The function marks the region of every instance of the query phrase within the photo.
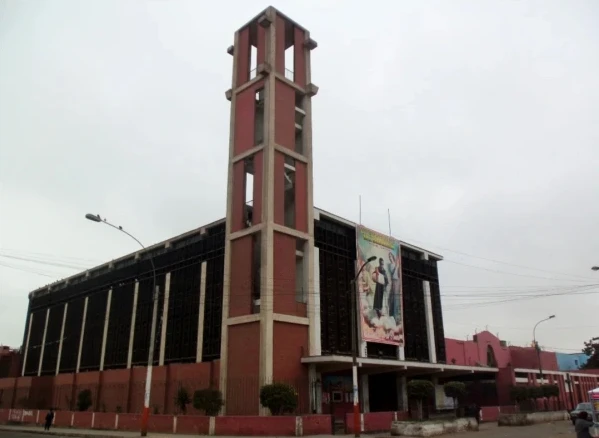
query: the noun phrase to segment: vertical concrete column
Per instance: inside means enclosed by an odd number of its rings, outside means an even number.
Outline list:
[[[432,378],[431,379],[435,389],[435,406],[439,409],[443,409],[445,406],[445,395],[443,386],[439,385],[439,381],[438,376],[432,376]]]
[[[103,330],[103,334],[101,352],[100,367],[100,371],[103,371],[104,367],[105,355],[106,349],[107,335],[110,316],[111,300],[113,289],[111,288],[108,292],[107,303],[106,307],[104,325]]]
[[[432,363],[437,363],[436,352],[436,348],[434,332],[434,323],[432,309],[432,302],[431,298],[430,285],[429,281],[423,281],[424,302],[425,306],[425,314],[427,330],[428,345],[429,355],[429,361]],[[428,254],[424,253],[422,257],[423,260],[428,260]]]
[[[63,343],[66,320],[68,308],[68,301],[64,306],[62,325],[61,328],[59,346],[58,355],[56,367],[56,375],[58,375],[60,371],[60,367],[62,352]]]
[[[319,248],[313,246],[312,255],[313,253],[313,263],[312,279],[309,284],[314,286],[313,287],[312,293],[310,293],[311,287],[308,288],[308,314],[310,326],[309,331],[309,352],[310,356],[320,356],[322,351],[321,342],[321,326],[320,303],[320,278],[319,255]]]
[[[199,304],[198,325],[197,337],[196,358],[196,363],[200,363],[202,361],[203,347],[203,337],[204,325],[205,313],[206,291],[206,284],[207,262],[203,261],[201,264],[200,296]]]
[[[396,378],[397,380],[397,389],[398,387],[397,395],[398,399],[397,403],[400,411],[407,411],[409,407],[408,403],[407,382],[407,377],[403,376],[398,373]]]
[[[40,376],[41,375],[42,365],[45,348],[46,339],[47,333],[47,329],[50,311],[49,307],[46,312],[46,316],[45,320],[44,329],[42,340],[40,355],[38,369],[38,374],[36,375]]]
[[[127,361],[127,369],[131,368],[132,364],[132,359],[133,345],[135,333],[136,314],[136,310],[138,301],[139,285],[139,281],[135,281],[134,294],[132,311],[130,331],[129,344],[128,354]]]
[[[270,74],[265,82],[265,137],[263,177],[262,220],[264,224],[261,236],[261,245],[260,336],[260,361],[259,382],[260,386],[272,383],[273,373],[273,361],[274,297],[273,293],[274,259],[273,249],[274,243],[274,202],[275,134],[275,105],[276,99],[275,92],[276,78],[274,74]],[[273,23],[267,28],[266,49],[266,60],[272,66],[276,66],[276,14],[273,8],[268,8],[267,13]],[[268,410],[257,401],[260,415],[268,415]]]
[[[172,273],[168,272],[165,277],[165,292],[163,306],[162,319],[161,332],[160,349],[159,362],[159,366],[164,366],[165,353],[166,339],[168,320],[168,314],[170,291],[170,284],[171,274]]]
[[[31,312],[27,329],[27,333],[25,347],[23,362],[22,369],[22,376],[24,376],[25,372],[26,362],[27,364],[27,358],[29,346],[30,339],[31,329],[33,318],[33,312]]]
[[[322,414],[322,377],[321,373],[317,371],[315,364],[310,364],[308,370],[309,379],[310,385],[310,413]]]
[[[78,373],[80,368],[81,359],[82,353],[82,348],[84,340],[86,317],[88,305],[89,297],[86,297],[84,303],[84,308],[83,313],[81,330],[80,335],[80,339],[77,358],[76,373]]]
[[[233,168],[234,148],[235,136],[234,138],[235,124],[236,98],[237,78],[238,56],[233,56],[232,81],[232,88],[230,116],[229,158],[228,167],[226,221],[225,254],[223,272],[222,326],[221,331],[221,343],[219,383],[219,388],[225,399],[226,403],[227,396],[228,354],[228,335],[229,329],[227,323],[229,315],[230,288],[231,266],[231,241],[229,237],[231,233],[232,225],[233,203]],[[234,38],[234,47],[239,48],[239,32],[236,32]],[[226,405],[223,408],[222,413],[226,413]]]
[[[370,412],[369,401],[369,375],[365,374],[364,374],[360,376],[361,380],[360,384],[361,388],[362,412],[364,413],[368,413]]]

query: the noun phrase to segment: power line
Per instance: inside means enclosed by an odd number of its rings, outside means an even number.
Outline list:
[[[33,256],[39,258],[53,259],[62,260],[80,261],[87,262],[95,264],[102,264],[103,262],[98,260],[85,258],[60,255],[44,253],[26,251],[24,250],[4,248],[0,248],[0,252],[5,253],[11,255],[29,256]]]
[[[517,298],[494,301],[479,303],[475,303],[470,305],[464,304],[457,304],[453,307],[449,306],[445,307],[444,310],[462,310],[485,307],[489,305],[498,305],[511,302],[517,301],[521,301],[533,299],[567,295],[571,296],[576,295],[595,294],[599,293],[599,290],[587,291],[572,291],[560,293],[543,294],[532,296]]]
[[[560,275],[565,276],[575,277],[583,279],[594,279],[590,277],[577,275],[575,274],[563,273],[556,271],[542,269],[508,262],[501,261],[496,259],[479,256],[463,252],[420,241],[413,239],[406,239],[429,247],[434,247],[444,251],[446,251],[458,254],[465,256],[483,260],[491,262],[519,268],[531,270],[552,274],[556,274]],[[448,261],[445,258],[444,261]]]
[[[15,256],[0,254],[0,257],[29,262],[31,262],[45,265],[65,268],[79,270],[87,270],[88,268],[87,266],[75,265],[68,264],[57,262],[52,262],[40,260],[32,259],[31,258]]]
[[[506,271],[497,270],[463,263],[446,259],[442,261],[449,263],[460,265],[473,268],[484,270],[490,272],[496,273],[516,276],[530,278],[542,279],[556,281],[585,282],[581,279],[579,280],[571,279],[563,279],[531,275],[527,274],[523,274]],[[590,277],[586,280],[590,279]]]
[[[57,275],[49,275],[39,271],[34,270],[7,264],[0,262],[0,266],[21,271],[51,278],[57,278],[61,275],[55,274]]]

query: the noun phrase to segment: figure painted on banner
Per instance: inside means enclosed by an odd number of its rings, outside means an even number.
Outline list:
[[[366,264],[360,276],[360,310],[365,322],[371,327],[374,327],[374,320],[377,316],[373,309],[375,289],[376,289],[376,284],[373,279],[373,268],[371,264]]]
[[[46,415],[45,420],[44,430],[49,431],[52,425],[55,413],[54,415],[53,407],[52,409],[51,407],[49,411]]]
[[[388,275],[385,269],[384,262],[384,258],[379,258],[379,266],[377,267],[372,275],[372,279],[376,284],[374,297],[373,308],[379,318],[381,318],[383,311],[383,303],[385,294],[385,290],[389,283]]]
[[[400,280],[399,269],[397,259],[393,253],[389,251],[388,258],[389,256],[388,269],[389,275],[391,279],[391,285],[389,293],[388,302],[389,316],[395,320],[395,324],[399,324],[401,319],[400,310]]]
[[[375,288],[375,283],[372,277],[372,267],[370,264],[366,264],[360,276],[360,290],[363,294],[369,307],[372,308]]]

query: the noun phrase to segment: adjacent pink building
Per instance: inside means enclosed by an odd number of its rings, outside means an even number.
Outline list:
[[[534,347],[523,347],[507,346],[506,342],[501,340],[487,330],[474,335],[472,340],[445,339],[447,360],[448,364],[498,368],[495,380],[497,404],[501,406],[512,405],[509,395],[511,386],[516,385],[557,384],[560,389],[560,407],[570,407],[582,401],[586,401],[586,395],[588,391],[599,386],[599,370],[559,371],[557,356],[555,352],[541,351],[540,359]],[[543,372],[543,379],[540,374],[540,367]]]

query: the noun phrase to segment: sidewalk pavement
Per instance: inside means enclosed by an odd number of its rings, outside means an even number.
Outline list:
[[[43,430],[43,426],[16,426],[0,425],[0,431],[9,432],[15,432],[46,435],[48,436],[69,437],[76,437],[85,438],[89,437],[96,438],[124,438],[139,437],[141,432],[130,432],[120,431],[83,429],[63,428],[54,428],[53,426],[49,432]],[[148,433],[148,438],[196,438],[202,435],[188,435],[178,434],[156,433]],[[353,435],[315,435],[310,438],[328,438],[353,437]],[[231,437],[219,436],[219,438],[244,438],[242,437]]]

